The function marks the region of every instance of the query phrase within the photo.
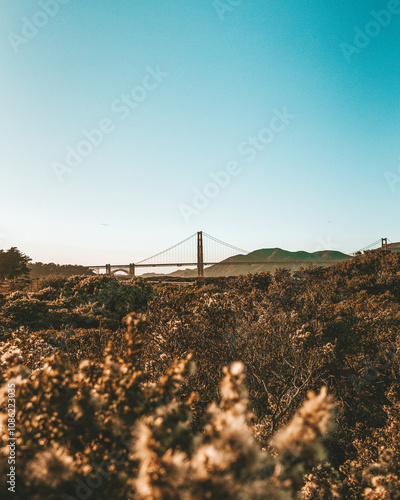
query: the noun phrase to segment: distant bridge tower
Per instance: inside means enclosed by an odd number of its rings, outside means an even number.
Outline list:
[[[204,277],[204,264],[203,243],[202,230],[197,233],[197,275],[200,279],[200,277]]]
[[[387,250],[388,249],[387,246],[387,238],[381,238],[381,247],[383,250]]]

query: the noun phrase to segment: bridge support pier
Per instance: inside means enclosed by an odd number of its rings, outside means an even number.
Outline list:
[[[133,263],[132,262],[129,266],[129,276],[135,276],[135,264]]]
[[[202,231],[197,232],[197,277],[200,278],[204,277],[204,270],[203,249],[203,244]]]
[[[111,275],[111,266],[110,264],[106,264],[105,269],[106,267],[106,273],[104,274],[108,275]]]

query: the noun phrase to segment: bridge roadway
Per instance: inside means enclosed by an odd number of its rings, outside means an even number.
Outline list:
[[[326,262],[322,260],[310,259],[301,259],[303,260],[277,261],[253,261],[211,262],[204,262],[202,266],[219,265],[223,266],[238,265],[248,266],[261,265],[274,265],[282,267],[301,264],[306,265],[312,263],[319,265],[327,264],[331,265],[342,262],[344,260],[337,259],[333,259]],[[197,266],[198,262],[189,262],[187,263],[169,263],[147,264],[110,265],[94,266],[87,266],[91,269],[96,270],[98,274],[101,269],[109,269],[108,274],[113,274],[119,271],[134,275],[134,270],[139,267],[146,268],[169,267]]]

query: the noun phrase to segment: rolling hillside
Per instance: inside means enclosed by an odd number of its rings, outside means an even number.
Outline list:
[[[277,248],[256,250],[246,255],[238,255],[227,259],[218,264],[210,266],[205,269],[205,277],[229,276],[266,271],[274,272],[274,269],[281,267],[286,268],[292,271],[298,270],[301,266],[306,267],[311,264],[325,267],[340,262],[351,259],[351,256],[338,251],[327,250],[311,253],[303,251],[292,252]],[[171,273],[171,276],[184,277],[191,277],[196,276],[196,270],[190,269],[186,269]]]
[[[388,250],[396,252],[400,252],[400,242],[394,242],[396,243],[392,243],[388,244]]]
[[[276,268],[286,268],[292,271],[298,270],[301,266],[306,267],[311,264],[325,267],[351,259],[353,257],[339,251],[331,250],[324,250],[312,253],[303,251],[292,252],[279,248],[268,248],[256,250],[246,255],[237,255],[229,258],[218,264],[206,267],[204,271],[206,277],[233,276],[237,276],[243,274],[269,271],[273,273]],[[167,275],[183,278],[189,278],[197,276],[197,269],[181,269]],[[388,250],[395,252],[400,252],[400,242],[388,244]],[[144,277],[158,276],[156,273],[150,273]]]

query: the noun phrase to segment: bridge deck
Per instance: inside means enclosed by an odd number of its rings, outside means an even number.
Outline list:
[[[309,263],[316,263],[321,264],[325,263],[324,259],[319,260],[310,258],[310,259],[297,260],[285,261],[282,260],[278,261],[256,261],[242,262],[238,261],[228,262],[205,262],[203,266],[214,265],[264,265],[268,264],[279,265],[304,264]],[[193,266],[197,266],[197,262],[195,263],[176,263],[144,264],[134,264],[135,268],[140,267],[146,268],[153,267],[172,267]],[[114,269],[118,268],[125,269],[123,268],[129,269],[130,265],[111,265],[111,268]],[[333,264],[342,262],[344,260],[338,259],[333,259],[325,262],[328,263]],[[107,267],[104,265],[102,266],[87,266],[91,269],[104,269]]]

